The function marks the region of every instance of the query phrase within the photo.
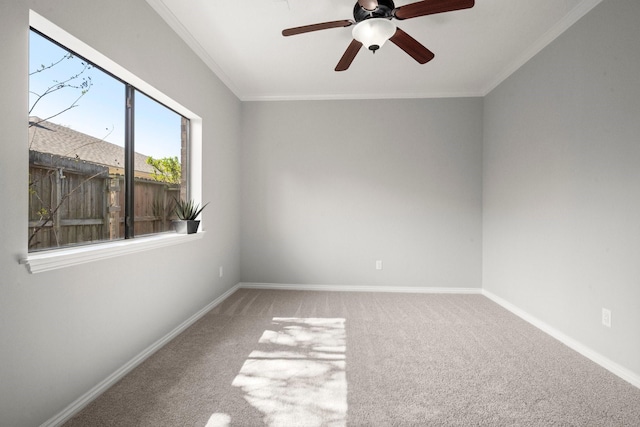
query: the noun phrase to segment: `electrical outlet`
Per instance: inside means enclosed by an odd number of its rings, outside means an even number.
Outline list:
[[[222,278],[223,276],[223,268],[221,265],[219,268],[219,277]]]
[[[376,270],[382,270],[383,268],[382,260],[377,260],[376,263]]]
[[[602,324],[607,327],[611,327],[611,312],[609,309],[603,308],[602,309]]]

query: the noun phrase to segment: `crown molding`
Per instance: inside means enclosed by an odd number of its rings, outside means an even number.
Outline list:
[[[481,92],[483,97],[487,95],[520,68],[568,29],[601,2],[603,0],[584,0],[573,9],[561,20],[536,41],[508,66],[491,81]]]
[[[242,100],[241,95],[237,86],[234,82],[223,70],[217,63],[206,51],[191,33],[179,20],[161,0],[145,0],[158,14],[196,54],[235,95]]]

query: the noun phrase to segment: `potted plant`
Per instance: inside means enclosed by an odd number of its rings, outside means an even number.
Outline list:
[[[176,198],[174,212],[179,219],[173,221],[176,232],[182,234],[191,234],[197,232],[200,221],[196,219],[201,212],[209,204],[207,203],[200,208],[200,205],[192,200],[177,200]]]

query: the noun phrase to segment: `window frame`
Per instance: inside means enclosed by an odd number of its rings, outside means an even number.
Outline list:
[[[56,43],[84,58],[115,78],[143,93],[189,120],[189,142],[187,148],[187,185],[189,197],[197,201],[202,201],[202,119],[192,112],[134,74],[30,9],[29,14],[30,27]],[[162,233],[108,241],[102,241],[74,247],[46,249],[31,253],[25,248],[26,255],[20,259],[20,263],[26,265],[29,273],[37,273],[113,257],[182,243],[202,238],[205,232],[201,222],[200,232],[189,235],[179,235],[175,233]]]

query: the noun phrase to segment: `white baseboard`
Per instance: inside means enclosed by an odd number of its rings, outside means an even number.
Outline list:
[[[351,292],[377,292],[400,293],[443,294],[482,294],[482,288],[458,288],[436,287],[409,287],[405,286],[401,287],[391,286],[347,286],[343,285],[297,284],[265,283],[242,282],[238,286],[245,289],[260,289],[283,290],[320,291]]]
[[[235,292],[240,287],[240,283],[236,285],[189,318],[169,333],[148,347],[128,362],[86,393],[81,396],[59,413],[42,424],[40,427],[54,427],[62,425],[109,388],[149,357],[218,305]]]
[[[482,290],[482,294],[514,314],[546,333],[580,354],[584,356],[626,381],[640,389],[640,375],[637,374],[614,362],[583,344],[545,323],[521,309],[498,296],[486,290]]]

